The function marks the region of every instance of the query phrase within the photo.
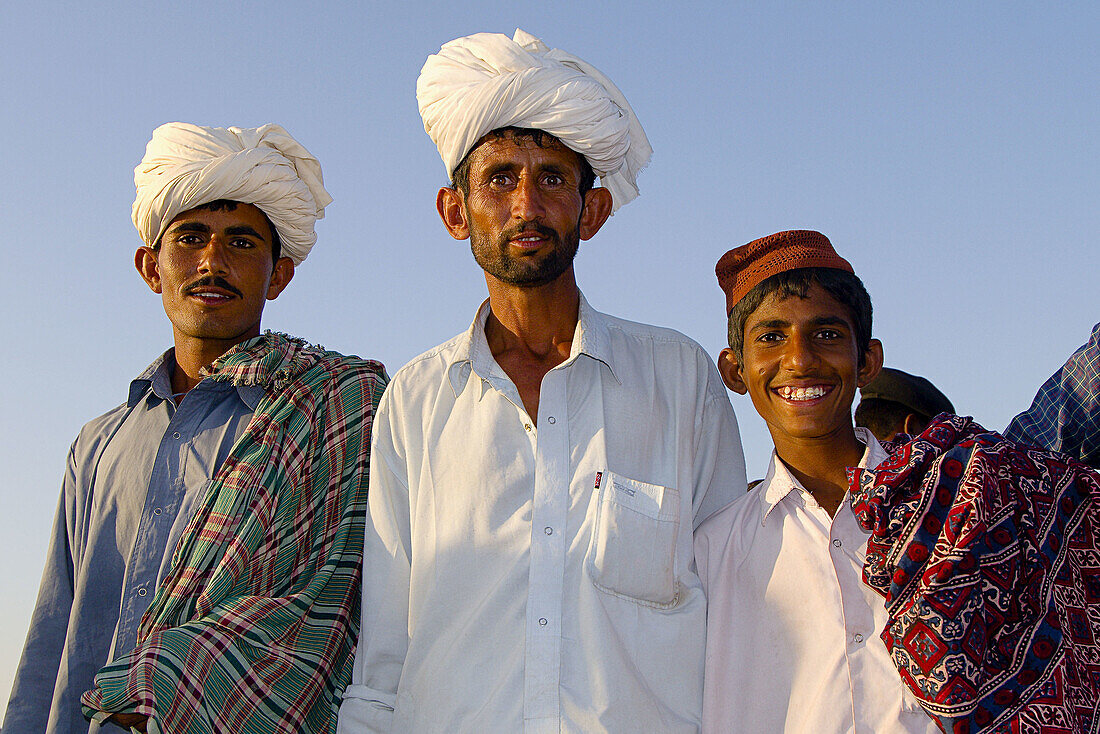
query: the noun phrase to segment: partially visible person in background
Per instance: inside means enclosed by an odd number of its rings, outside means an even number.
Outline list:
[[[1016,442],[1035,445],[1071,456],[1095,468],[1100,468],[1100,322],[1094,326],[1090,340],[1073,353],[1063,367],[1053,374],[1039,390],[1030,408],[1016,416],[1005,431],[1006,437]]]
[[[861,399],[854,413],[854,425],[869,429],[879,441],[891,441],[900,433],[916,436],[920,434],[937,414],[944,413],[954,414],[955,410],[950,400],[926,378],[895,369],[884,367],[874,379],[860,390]]]

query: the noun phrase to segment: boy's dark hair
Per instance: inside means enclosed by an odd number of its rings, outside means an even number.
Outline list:
[[[240,202],[227,199],[218,199],[192,208],[214,212],[221,211],[234,211]],[[260,211],[268,225],[272,235],[271,247],[273,264],[280,259],[281,253],[281,240],[277,229],[265,212],[261,209]],[[153,250],[159,250],[161,243],[159,240]]]
[[[860,401],[855,410],[854,417],[855,425],[867,428],[873,434],[881,440],[894,434],[895,430],[899,432],[907,416],[913,414],[925,425],[931,421],[931,416],[925,416],[916,413],[908,407],[898,402],[879,398],[867,398]]]
[[[485,141],[505,138],[520,139],[529,139],[539,148],[549,147],[551,141],[561,142],[548,132],[537,129],[508,126],[494,129],[481,138],[478,145]],[[465,195],[469,193],[469,156],[472,149],[463,158],[451,174],[451,188],[461,191]],[[577,153],[580,164],[580,172],[579,191],[582,198],[593,187],[596,176],[585,156]]]
[[[784,299],[794,296],[806,298],[811,286],[816,284],[848,309],[854,329],[859,355],[859,366],[863,367],[871,338],[872,316],[871,299],[862,282],[856,275],[836,268],[816,268],[812,267],[788,270],[770,277],[756,285],[731,309],[728,319],[728,341],[740,363],[743,359],[744,328],[748,317],[757,310],[766,298],[773,293]]]

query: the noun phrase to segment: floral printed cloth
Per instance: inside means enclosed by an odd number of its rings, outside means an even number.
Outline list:
[[[966,417],[941,415],[916,439],[892,449],[891,456],[873,470],[850,470],[853,509],[870,536],[863,580],[885,597],[890,619],[882,635],[903,680],[945,732],[1093,732],[1100,723],[1100,513],[1100,474],[1064,455],[1024,447],[986,430]]]

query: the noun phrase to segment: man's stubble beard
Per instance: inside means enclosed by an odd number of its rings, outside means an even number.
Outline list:
[[[532,222],[527,222],[509,229],[500,235],[495,243],[486,242],[488,236],[470,229],[471,250],[478,265],[486,272],[502,282],[521,287],[537,287],[552,282],[569,269],[579,249],[579,220],[578,226],[561,235],[551,228]],[[552,241],[553,247],[549,254],[520,258],[508,254],[508,241],[524,232],[533,232]]]

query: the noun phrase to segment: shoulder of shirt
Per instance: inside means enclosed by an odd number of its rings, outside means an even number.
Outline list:
[[[675,329],[636,322],[605,314],[601,312],[600,316],[608,330],[616,330],[626,336],[658,343],[666,343],[684,346],[694,349],[705,355],[705,349],[694,340]]]
[[[131,412],[128,403],[123,403],[85,423],[81,428],[73,444],[74,449],[80,446],[88,446],[111,436],[124,421],[127,415]]]
[[[96,453],[111,440],[132,411],[128,402],[113,407],[106,413],[95,417],[82,426],[69,449],[75,457],[91,456]]]
[[[89,441],[101,436],[105,437],[111,435],[125,419],[131,411],[128,399],[104,413],[86,422],[79,431],[74,443]],[[154,368],[161,359],[163,355],[143,370],[138,376],[126,383],[127,397],[135,381],[142,379],[146,379],[154,372]],[[151,392],[151,385],[146,387],[146,393]]]
[[[642,350],[650,351],[657,359],[677,360],[683,369],[690,364],[707,388],[698,394],[705,395],[708,401],[719,399],[729,404],[728,396],[712,359],[699,343],[682,333],[674,329],[635,322],[600,313],[608,340],[607,349],[613,369],[616,364],[619,349],[629,353],[634,346]],[[687,385],[682,381],[664,381],[665,385]]]
[[[394,373],[391,383],[400,383],[410,380],[422,380],[427,374],[436,373],[442,377],[450,364],[461,341],[467,337],[468,332],[462,332],[451,339],[424,352],[411,360]]]
[[[725,558],[738,566],[744,560],[755,536],[762,528],[761,524],[763,503],[762,498],[765,482],[761,482],[757,486],[736,498],[705,520],[696,531],[694,535],[697,556],[704,553],[708,559],[707,568],[717,569]]]
[[[761,518],[762,498],[769,483],[764,480],[747,492],[737,497],[713,514],[701,524],[696,533],[707,535],[712,538],[726,536],[735,528],[749,521],[759,526]]]

